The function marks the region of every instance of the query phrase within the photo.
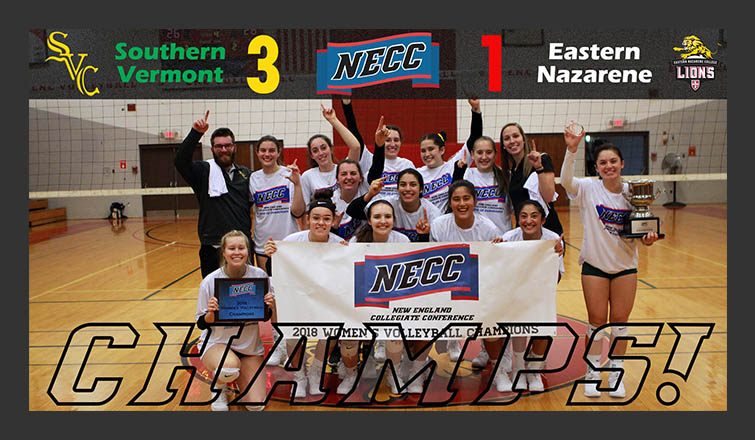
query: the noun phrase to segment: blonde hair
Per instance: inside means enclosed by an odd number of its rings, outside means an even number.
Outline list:
[[[248,253],[247,259],[246,263],[251,265],[250,260],[251,255],[249,238],[242,232],[238,230],[232,230],[227,233],[221,238],[221,242],[219,250],[220,255],[221,267],[226,267],[226,262],[224,256],[224,251],[227,245],[227,239],[235,237],[243,237]]]

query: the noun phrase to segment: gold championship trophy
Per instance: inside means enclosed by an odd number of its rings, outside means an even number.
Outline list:
[[[660,193],[660,191],[654,193],[653,188],[654,181],[643,179],[643,180],[628,181],[628,190],[629,194],[624,193],[624,197],[633,205],[634,209],[624,222],[624,231],[620,235],[626,238],[640,238],[651,232],[657,232],[660,239],[666,236],[660,232],[660,219],[652,214],[649,207],[654,201]]]

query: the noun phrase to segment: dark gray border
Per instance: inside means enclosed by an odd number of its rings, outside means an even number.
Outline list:
[[[348,10],[360,9],[355,16],[336,6],[319,3],[293,7],[288,4],[267,8],[252,1],[246,9],[221,8],[218,2],[185,2],[175,5],[131,2],[118,5],[93,2],[87,5],[27,3],[20,6],[22,14],[11,18],[13,35],[5,41],[5,49],[11,56],[12,75],[4,76],[9,89],[10,105],[6,105],[9,127],[22,127],[20,139],[10,137],[5,153],[7,166],[2,178],[5,187],[16,188],[21,181],[24,191],[10,191],[5,203],[12,205],[2,222],[13,231],[27,231],[27,129],[28,95],[23,85],[27,84],[26,29],[43,25],[63,25],[83,27],[164,27],[169,22],[192,27],[242,27],[247,23],[263,22],[271,26],[376,28],[387,27],[429,27],[478,28],[482,22],[489,27],[561,27],[581,24],[588,33],[592,27],[726,27],[730,42],[749,41],[741,29],[751,25],[731,17],[740,9],[722,2],[644,3],[595,2],[591,8],[582,2],[550,6],[540,2],[530,6],[502,4],[493,11],[460,2],[456,11],[436,2],[420,5],[375,3],[373,8],[348,1]],[[13,280],[7,291],[16,312],[9,312],[11,323],[27,330],[23,337],[6,337],[12,347],[8,361],[11,365],[9,403],[12,424],[30,434],[64,435],[71,432],[82,438],[114,434],[183,437],[217,436],[219,423],[233,435],[317,435],[358,438],[373,431],[385,436],[461,436],[536,435],[613,436],[619,433],[705,437],[720,433],[744,409],[742,386],[749,376],[735,374],[746,364],[736,350],[729,350],[727,382],[736,385],[728,390],[728,413],[548,413],[496,412],[474,413],[428,412],[276,413],[231,417],[206,413],[80,413],[29,413],[28,408],[28,279],[24,275]],[[751,154],[744,131],[748,113],[744,93],[753,86],[744,81],[751,63],[743,54],[729,61],[731,68],[729,110],[729,145],[741,145],[729,172],[734,196],[745,190],[743,166]],[[751,300],[742,280],[745,269],[742,259],[736,260],[744,250],[742,245],[729,246],[732,293],[728,299],[730,305],[728,347],[748,347],[749,343],[739,344],[739,328]],[[11,247],[6,258],[10,274],[28,274],[28,241],[23,232],[8,237]],[[742,221],[740,204],[733,204],[733,225]],[[22,258],[15,257],[15,249],[26,249]],[[740,235],[749,229],[734,228]]]

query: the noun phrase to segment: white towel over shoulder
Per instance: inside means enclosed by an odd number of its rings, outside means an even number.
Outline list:
[[[227,188],[223,174],[223,171],[213,158],[206,161],[209,163],[210,168],[209,172],[208,193],[210,197],[217,197],[228,192]]]
[[[539,191],[539,181],[536,173],[532,172],[524,184],[524,188],[528,190],[529,198],[538,202],[544,209],[546,217],[548,216],[549,212],[549,208],[547,203],[545,203]],[[555,202],[557,200],[558,196],[557,192],[554,192],[554,196],[551,202]]]

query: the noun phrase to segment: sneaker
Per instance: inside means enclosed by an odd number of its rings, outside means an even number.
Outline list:
[[[288,357],[286,349],[285,341],[281,341],[278,345],[274,351],[272,355],[268,360],[266,364],[268,366],[278,366],[285,363]]]
[[[344,367],[345,373],[344,378],[337,388],[336,393],[342,395],[348,394],[354,386],[357,378],[357,367],[349,368]]]
[[[600,373],[596,371],[589,370],[585,376],[585,380],[595,380],[599,383],[588,383],[584,385],[585,389],[584,394],[587,397],[600,397],[601,393],[597,388],[601,380]]]
[[[320,390],[320,384],[322,373],[322,367],[318,365],[317,367],[310,367],[307,376],[309,387],[308,391],[310,395],[314,396],[318,395],[322,395],[325,393]],[[313,363],[319,363],[318,359],[313,359]]]
[[[517,382],[512,385],[512,390],[517,391],[528,391],[528,375],[524,373],[520,373],[521,370],[517,370],[512,372],[511,378]],[[517,377],[518,374],[518,379]]]
[[[622,398],[626,397],[626,393],[625,388],[623,382],[623,378],[619,381],[620,372],[610,372],[608,379],[608,384],[610,388],[618,387],[614,391],[610,391],[609,394],[612,397],[618,398]],[[618,381],[618,386],[616,385]]]
[[[412,362],[402,356],[397,367],[393,366],[397,369],[396,373],[403,384],[410,377]]]
[[[386,374],[385,378],[386,377],[392,394],[397,395],[402,394],[398,391],[399,386],[393,378],[393,376],[391,375]]]
[[[374,356],[374,360],[380,363],[384,362],[386,360],[386,356],[385,341],[376,341],[375,343]]]
[[[366,359],[363,373],[363,377],[369,379],[373,379],[377,377],[377,368],[378,366],[374,356],[370,356]]]
[[[447,350],[449,358],[452,362],[456,362],[459,358],[461,353],[460,345],[458,340],[454,340],[450,341],[447,341]]]
[[[308,382],[306,374],[303,370],[297,370],[294,375],[294,379],[296,383],[296,387],[295,398],[305,398],[307,395],[307,390]]]
[[[223,385],[222,389],[218,397],[211,405],[211,411],[229,411],[227,395],[226,394],[226,389],[227,389],[226,385]]]
[[[526,376],[528,387],[530,392],[544,392],[544,385],[542,379],[542,375],[539,373],[527,373]]]
[[[246,410],[249,411],[258,411],[256,412],[262,411],[265,409],[265,405],[245,405]]]
[[[482,342],[480,351],[476,357],[472,361],[472,367],[479,369],[484,369],[489,361],[489,355],[485,348],[484,344]]]
[[[415,379],[412,383],[408,385],[406,391],[411,394],[422,394],[424,387],[424,379],[425,377],[423,373]],[[410,378],[414,377],[417,373],[422,365],[420,362],[413,361],[408,377]]]
[[[494,382],[497,391],[501,393],[510,392],[512,391],[512,382],[504,368],[499,367],[496,371]]]
[[[512,356],[510,347],[507,347],[503,354],[502,360],[501,361],[505,372],[507,373],[511,373],[513,364]]]

